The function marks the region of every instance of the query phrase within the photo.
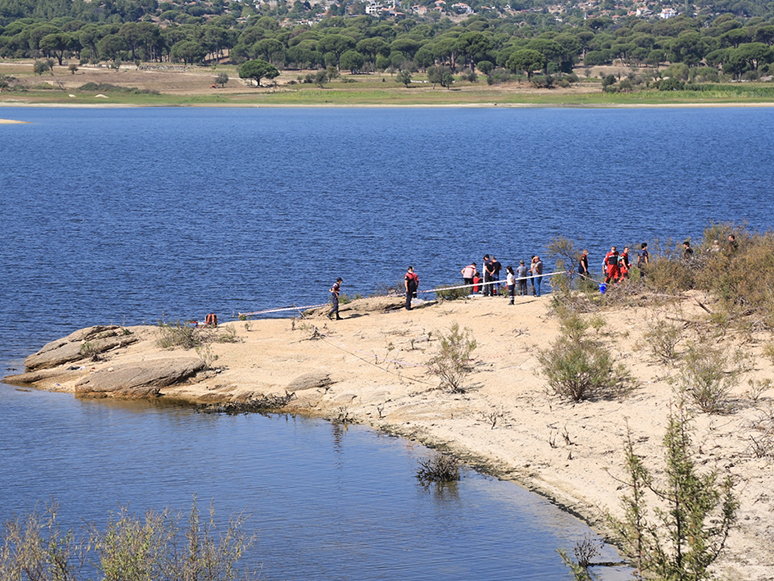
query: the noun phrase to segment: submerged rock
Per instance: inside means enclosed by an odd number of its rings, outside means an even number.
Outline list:
[[[75,385],[75,394],[81,396],[103,397],[107,395],[130,398],[157,397],[161,388],[179,383],[193,376],[207,366],[201,358],[188,358],[164,359],[134,363],[121,364],[98,371],[78,381]]]

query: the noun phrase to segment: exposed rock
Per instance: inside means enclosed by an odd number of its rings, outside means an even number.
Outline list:
[[[75,386],[75,394],[81,396],[99,396],[103,394],[129,398],[158,397],[160,389],[186,380],[205,368],[205,363],[201,358],[188,358],[164,359],[128,364],[121,364],[98,371],[78,381]]]
[[[65,338],[49,343],[36,353],[27,357],[24,363],[27,371],[52,368],[67,363],[86,358],[92,354],[98,354],[114,348],[137,342],[137,337],[133,335],[125,335],[114,331],[112,327],[95,326],[78,331]],[[89,343],[89,353],[84,353],[83,345]]]
[[[75,370],[46,369],[42,370],[14,375],[3,378],[3,382],[12,385],[20,385],[18,386],[33,385],[51,379],[56,379],[60,381],[66,381],[72,379],[85,373],[85,370]]]
[[[330,377],[329,373],[320,371],[318,372],[313,372],[302,375],[292,380],[286,389],[290,392],[300,391],[319,388],[325,388],[333,383]]]

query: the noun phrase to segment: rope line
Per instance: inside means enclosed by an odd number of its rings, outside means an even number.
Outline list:
[[[311,309],[326,307],[331,303],[323,303],[314,305],[285,307],[268,309],[250,312],[238,313],[239,316],[251,316],[294,311],[300,312]],[[474,284],[445,287],[439,287],[431,289],[417,291],[417,294],[423,294],[481,286],[491,286],[497,284],[506,284],[506,280],[482,282]],[[557,272],[515,278],[514,281],[527,280],[538,278],[549,277],[560,274],[567,274],[567,271],[555,271]],[[405,292],[400,294],[395,296],[405,296]]]

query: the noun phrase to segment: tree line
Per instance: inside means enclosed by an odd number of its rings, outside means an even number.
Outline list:
[[[69,16],[14,19],[8,16],[10,3],[35,5],[33,13],[48,5],[91,6],[80,0],[57,0],[59,4],[40,0],[0,0],[0,17],[0,58],[56,58],[61,66],[66,58],[91,63],[118,61],[201,63],[226,59],[237,64],[257,59],[277,69],[343,69],[355,72],[386,71],[423,71],[440,66],[452,72],[477,70],[492,77],[499,73],[534,74],[572,73],[573,67],[620,63],[635,68],[682,64],[688,72],[686,78],[701,69],[709,80],[716,80],[718,71],[733,77],[756,77],[771,72],[774,55],[774,18],[745,18],[726,13],[715,17],[699,15],[652,20],[632,17],[615,20],[606,16],[562,21],[531,13],[511,18],[477,14],[457,24],[448,18],[432,21],[409,18],[395,21],[366,16],[328,16],[318,23],[283,26],[281,17],[257,14],[236,18],[247,5],[215,3],[209,9],[219,9],[222,14],[193,23],[162,19],[168,5],[150,0],[103,0],[125,17],[141,21],[95,23]]]

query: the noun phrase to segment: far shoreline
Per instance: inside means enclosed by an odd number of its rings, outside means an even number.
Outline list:
[[[774,107],[774,102],[701,102],[679,103],[553,103],[501,103],[497,102],[485,103],[416,104],[328,103],[251,103],[247,104],[235,103],[168,103],[164,104],[114,103],[38,103],[0,102],[0,108],[42,108],[87,109],[148,108],[202,108],[247,109],[256,108],[279,109],[285,108],[290,109],[470,109],[493,108],[536,109],[661,109],[678,108],[682,109],[723,108],[767,108]],[[0,124],[28,123],[25,121],[0,119]]]

